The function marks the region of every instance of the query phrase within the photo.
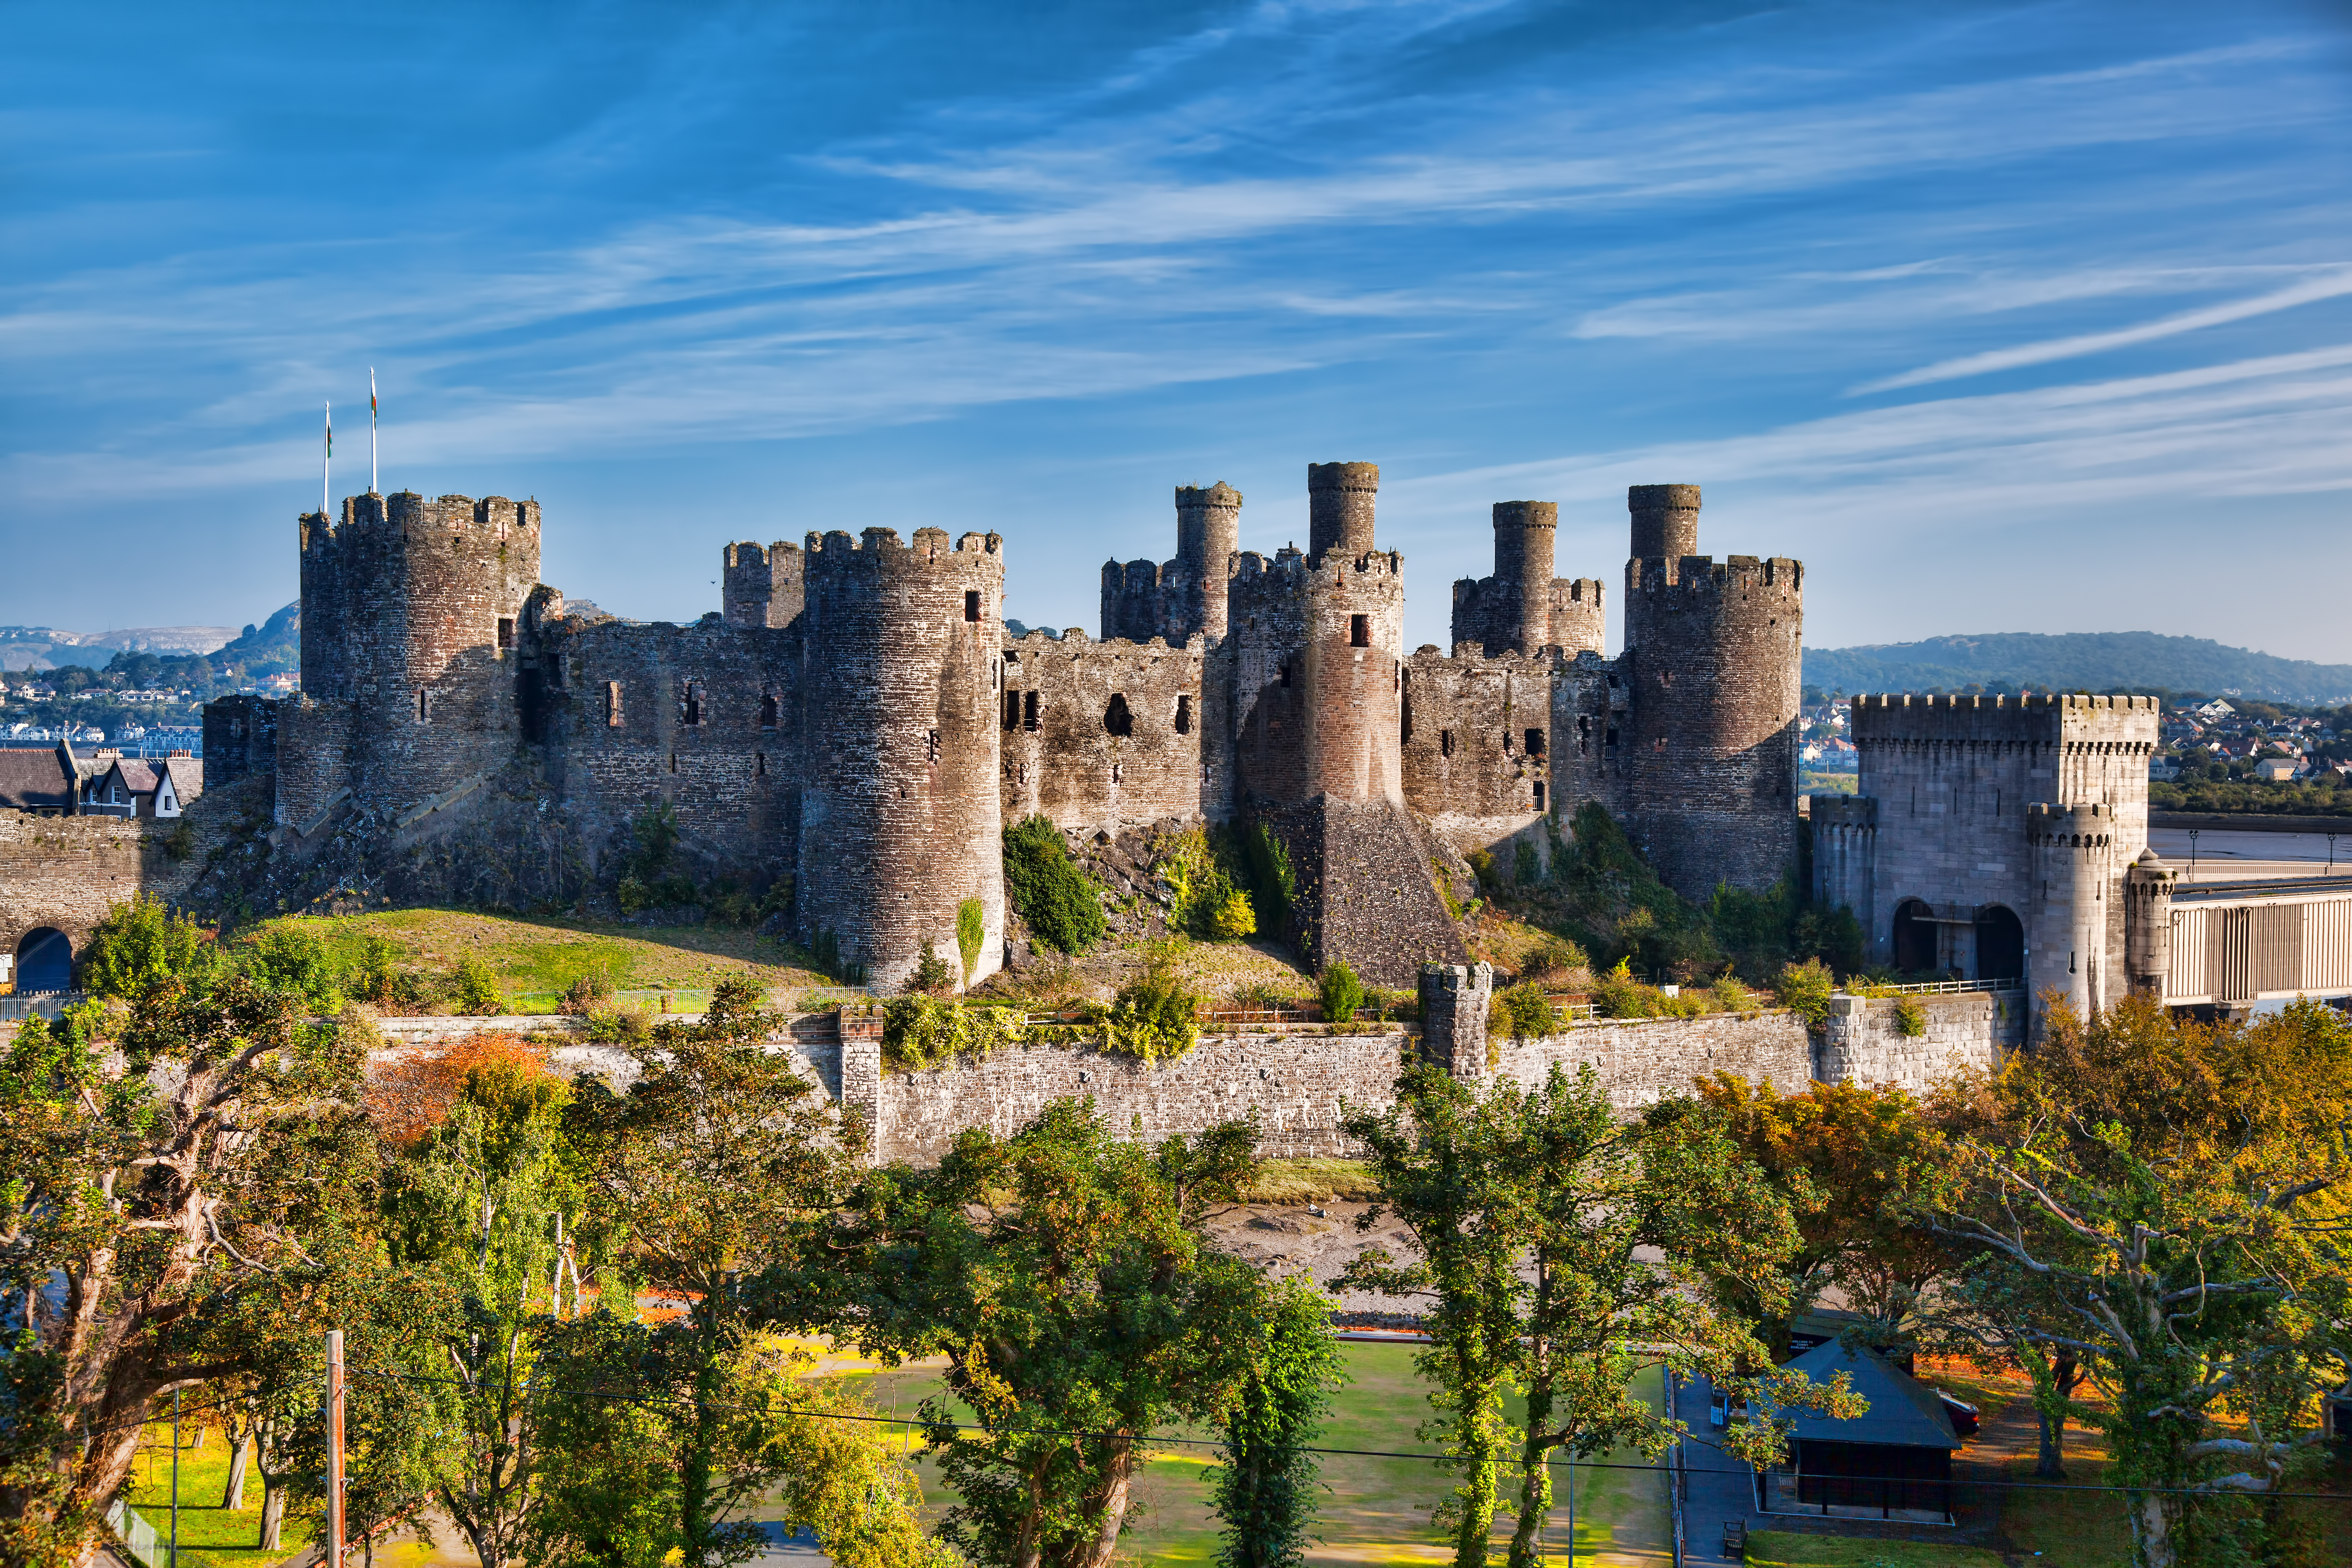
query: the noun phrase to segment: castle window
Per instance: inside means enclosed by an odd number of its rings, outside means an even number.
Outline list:
[[[1589,754],[1589,745],[1591,731],[1591,721],[1589,716],[1580,716],[1578,721],[1579,749],[1580,754]]]
[[[1039,706],[1039,693],[1034,689],[1023,695],[1023,729],[1031,731],[1037,731],[1040,723]]]
[[[978,590],[968,590],[964,596],[964,618],[967,623],[979,623],[982,618],[982,595]]]
[[[764,752],[757,752],[755,756],[755,776],[764,777],[767,773],[766,760]]]
[[[1526,754],[1530,757],[1543,757],[1546,752],[1546,742],[1544,733],[1540,728],[1529,727],[1525,731],[1524,737]]]
[[[774,730],[778,725],[780,708],[779,700],[772,693],[762,696],[760,724],[762,729]]]
[[[1115,784],[1122,783],[1122,767],[1120,763],[1113,763],[1111,782]]]
[[[1409,744],[1412,738],[1412,714],[1411,699],[1407,696],[1401,704],[1401,743]]]
[[[1018,728],[1020,721],[1021,701],[1020,693],[1007,688],[1003,698],[1002,728],[1009,731]]]
[[[1103,718],[1103,724],[1108,733],[1121,738],[1131,736],[1133,729],[1133,717],[1123,694],[1114,693],[1106,708]]]
[[[429,721],[429,693],[427,689],[421,687],[416,689],[416,716],[418,722]]]
[[[939,760],[940,747],[940,732],[935,729],[928,731],[927,752],[927,762],[935,763]]]
[[[1359,615],[1350,616],[1350,646],[1360,647],[1370,647],[1369,615]]]
[[[1189,734],[1192,731],[1192,699],[1190,694],[1179,694],[1173,722],[1175,731],[1179,734]]]
[[[678,771],[678,761],[677,753],[674,752],[669,754],[668,763],[668,771],[675,775]]]
[[[1279,675],[1279,685],[1286,689],[1291,687],[1291,668],[1286,663],[1280,667]]]
[[[1542,812],[1546,806],[1546,786],[1542,781],[1536,781],[1533,785],[1534,808],[1538,812]]]
[[[685,683],[681,716],[683,723],[689,726],[698,726],[703,722],[702,685],[698,680]]]
[[[612,727],[620,727],[624,722],[621,682],[610,681],[605,684],[605,722]]]
[[[1502,754],[1507,757],[1512,754],[1511,747],[1512,743],[1510,732],[1507,729],[1502,731],[1501,743]]]
[[[1450,730],[1441,731],[1440,742],[1441,756],[1450,757],[1454,752],[1454,736]]]
[[[1619,733],[1616,727],[1612,726],[1607,729],[1604,739],[1604,744],[1608,747],[1615,747],[1619,742]]]
[[[503,650],[513,648],[515,623],[511,617],[499,617],[497,624],[497,646]]]

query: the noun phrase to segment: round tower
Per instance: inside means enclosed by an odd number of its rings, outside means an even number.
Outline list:
[[[1735,556],[1719,564],[1706,557],[1638,561],[1629,564],[1624,666],[1630,687],[1625,739],[1620,752],[1632,831],[1663,878],[1688,898],[1706,899],[1720,882],[1760,892],[1796,870],[1798,729],[1801,693],[1802,566],[1793,559]]]
[[[1178,523],[1178,563],[1186,600],[1178,624],[1171,627],[1169,640],[1175,645],[1198,629],[1213,644],[1223,641],[1230,625],[1226,588],[1229,563],[1239,549],[1239,514],[1243,502],[1242,493],[1220,480],[1209,488],[1177,487],[1174,497]]]
[[[2125,889],[2126,901],[2126,957],[2128,987],[2132,992],[2163,1001],[2168,986],[2171,955],[2171,902],[2179,873],[2148,847],[2128,869]]]
[[[1680,484],[1629,486],[1628,501],[1631,519],[1631,559],[1676,561],[1697,552],[1697,523],[1700,506],[1700,486]]]
[[[923,527],[907,545],[891,528],[808,535],[804,553],[803,680],[807,752],[801,798],[795,922],[803,941],[837,953],[885,990],[905,985],[927,945],[960,972],[959,916],[965,900],[979,901],[983,934],[965,983],[975,982],[1001,967],[1005,918],[1002,868],[998,695],[1003,686],[1003,563],[1000,536],[970,532],[952,542],[945,530]]]
[[[2028,933],[2030,986],[2036,995],[2057,991],[2083,1020],[2116,999],[2116,978],[2101,973],[2105,931],[2104,891],[2110,876],[2115,819],[2106,806],[2032,803],[2026,807],[2026,826],[2033,873],[2032,924]]]
[[[1404,595],[1400,557],[1371,550],[1361,555],[1331,554],[1307,571],[1303,654],[1307,740],[1304,799],[1328,795],[1342,800],[1402,802],[1402,723]]]
[[[1378,465],[1366,462],[1308,464],[1309,531],[1308,563],[1319,563],[1327,552],[1335,548],[1345,556],[1360,556],[1375,549],[1374,512],[1379,481]]]
[[[1492,517],[1495,542],[1495,584],[1501,600],[1495,627],[1505,646],[1529,654],[1554,641],[1551,624],[1551,598],[1558,518],[1557,503],[1538,501],[1505,501],[1493,503]]]

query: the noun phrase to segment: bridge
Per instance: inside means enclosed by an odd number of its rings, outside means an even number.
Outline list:
[[[2214,1005],[2236,1012],[2258,1003],[2294,1000],[2297,995],[2352,1002],[2352,876],[2337,875],[2178,883],[2171,894],[2169,965],[2163,994],[2168,1005]]]

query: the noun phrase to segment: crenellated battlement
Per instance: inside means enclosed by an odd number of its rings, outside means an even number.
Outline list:
[[[1766,590],[1790,595],[1802,592],[1802,562],[1790,558],[1732,555],[1718,564],[1710,555],[1692,555],[1677,559],[1636,559],[1628,563],[1629,590],[1653,595],[1668,595],[1726,596],[1734,592],[1746,595]]]
[[[839,530],[807,533],[803,548],[804,570],[809,580],[892,567],[917,566],[994,566],[1001,574],[1002,535],[970,531],[952,539],[946,530],[928,526],[916,530],[911,542],[902,540],[894,527],[867,527],[859,537]]]

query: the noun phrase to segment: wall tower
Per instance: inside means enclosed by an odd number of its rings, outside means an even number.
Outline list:
[[[871,981],[895,990],[911,974],[927,942],[955,968],[959,907],[968,898],[982,903],[985,935],[968,981],[977,981],[1002,966],[1004,924],[1000,824],[998,693],[1002,690],[1003,649],[1002,539],[970,531],[953,542],[943,529],[917,530],[910,547],[887,527],[807,536],[803,642],[805,753],[796,885],[796,923],[804,940],[835,939],[844,962],[864,966]]]
[[[1570,658],[1581,651],[1602,652],[1606,644],[1601,584],[1598,580],[1554,578],[1558,510],[1556,502],[1507,501],[1494,503],[1495,569],[1490,578],[1455,581],[1450,642],[1482,647],[1491,655],[1513,652],[1534,654],[1547,647],[1559,647]]]
[[[1344,555],[1358,556],[1374,550],[1374,511],[1379,481],[1378,465],[1363,462],[1308,464],[1309,525],[1308,561],[1318,563],[1327,552],[1335,549]]]
[[[801,548],[781,541],[763,549],[753,542],[728,544],[723,551],[722,614],[727,625],[743,627],[783,627],[791,626],[802,611],[804,596],[804,562]]]

